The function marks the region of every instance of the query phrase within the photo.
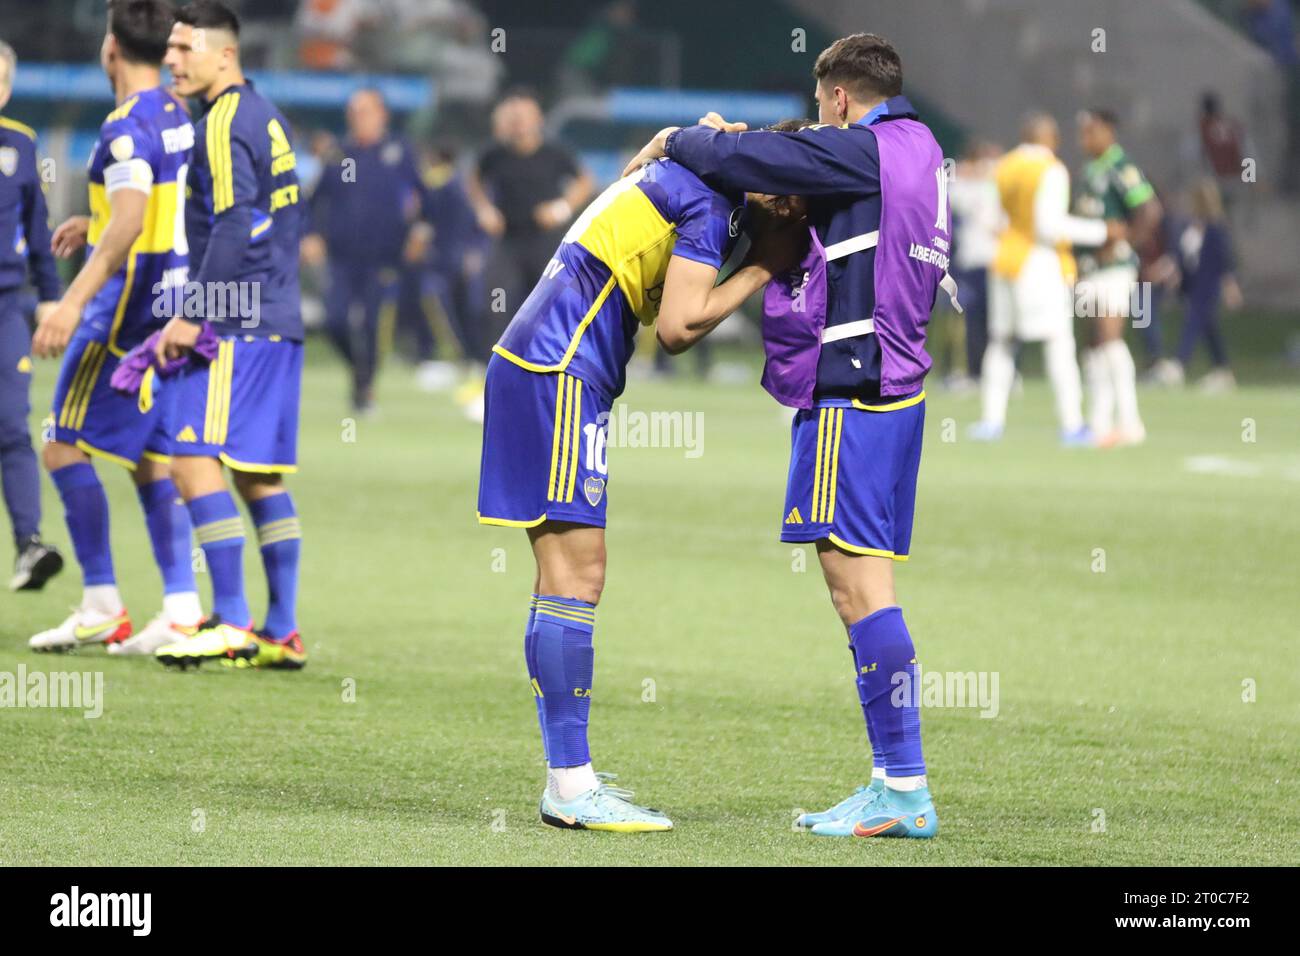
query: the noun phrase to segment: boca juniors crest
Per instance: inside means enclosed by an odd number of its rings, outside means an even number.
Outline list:
[[[18,165],[18,151],[13,147],[0,147],[0,173],[10,177],[16,173]]]
[[[604,479],[593,476],[585,479],[583,486],[583,492],[590,505],[594,507],[598,505],[602,497],[605,487],[605,483]]]

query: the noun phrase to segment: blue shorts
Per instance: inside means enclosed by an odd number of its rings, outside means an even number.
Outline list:
[[[232,470],[265,473],[291,473],[297,470],[297,438],[304,345],[276,336],[267,337],[223,335],[217,356],[210,364],[194,363],[163,390],[176,393],[168,422],[174,455],[218,458]]]
[[[111,460],[133,470],[142,457],[167,462],[171,452],[166,416],[173,397],[170,389],[161,389],[143,411],[138,397],[119,392],[111,387],[110,380],[120,360],[104,343],[89,335],[74,335],[63,357],[53,398],[52,411],[53,426],[46,422],[46,437],[78,447],[89,454]]]
[[[606,522],[607,484],[606,431],[611,401],[577,377],[562,373],[536,373],[525,370],[494,354],[487,368],[478,508],[478,520],[484,524],[531,528],[549,520],[604,527]]]
[[[792,449],[781,537],[783,542],[809,542],[826,539],[846,552],[906,560],[909,553],[924,420],[924,391],[913,397],[875,406],[841,403],[798,411],[792,426]]]

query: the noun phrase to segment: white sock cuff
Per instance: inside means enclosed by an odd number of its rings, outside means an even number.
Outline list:
[[[120,614],[123,609],[122,601],[118,590],[115,584],[84,586],[81,608],[87,610],[91,610],[110,615]]]
[[[885,780],[885,786],[889,789],[902,792],[910,792],[927,788],[927,775],[897,777],[886,775]]]
[[[201,604],[197,592],[189,591],[164,594],[163,601],[163,610],[170,623],[188,627],[198,624],[203,617]]]

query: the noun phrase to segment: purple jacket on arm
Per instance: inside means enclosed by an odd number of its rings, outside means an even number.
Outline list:
[[[699,126],[679,130],[668,137],[667,154],[717,189],[806,197],[810,224],[826,251],[824,312],[819,318],[806,311],[795,316],[809,323],[823,322],[826,336],[814,353],[817,363],[814,399],[833,397],[873,400],[916,394],[931,363],[925,351],[926,327],[937,290],[945,277],[949,252],[949,212],[941,149],[908,101],[902,96],[890,99],[847,127],[815,126],[793,133],[758,131],[730,135]],[[795,373],[806,375],[808,355],[773,361],[769,351],[769,380]],[[806,381],[780,384],[782,394],[804,395]]]

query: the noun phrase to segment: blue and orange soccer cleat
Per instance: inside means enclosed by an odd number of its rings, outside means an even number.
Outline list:
[[[562,829],[584,829],[626,833],[667,831],[673,828],[672,821],[656,809],[639,806],[631,802],[633,792],[608,783],[617,775],[597,773],[600,785],[564,802],[551,794],[549,788],[544,793],[539,806],[542,823]]]
[[[861,813],[846,818],[814,825],[811,832],[816,836],[933,838],[938,833],[938,818],[927,787],[916,791],[904,792],[887,789]]]
[[[857,820],[880,797],[884,790],[883,780],[873,779],[870,785],[859,786],[848,796],[827,810],[821,812],[805,813],[796,818],[795,827],[802,829],[810,829],[819,824],[832,822],[843,819]]]

